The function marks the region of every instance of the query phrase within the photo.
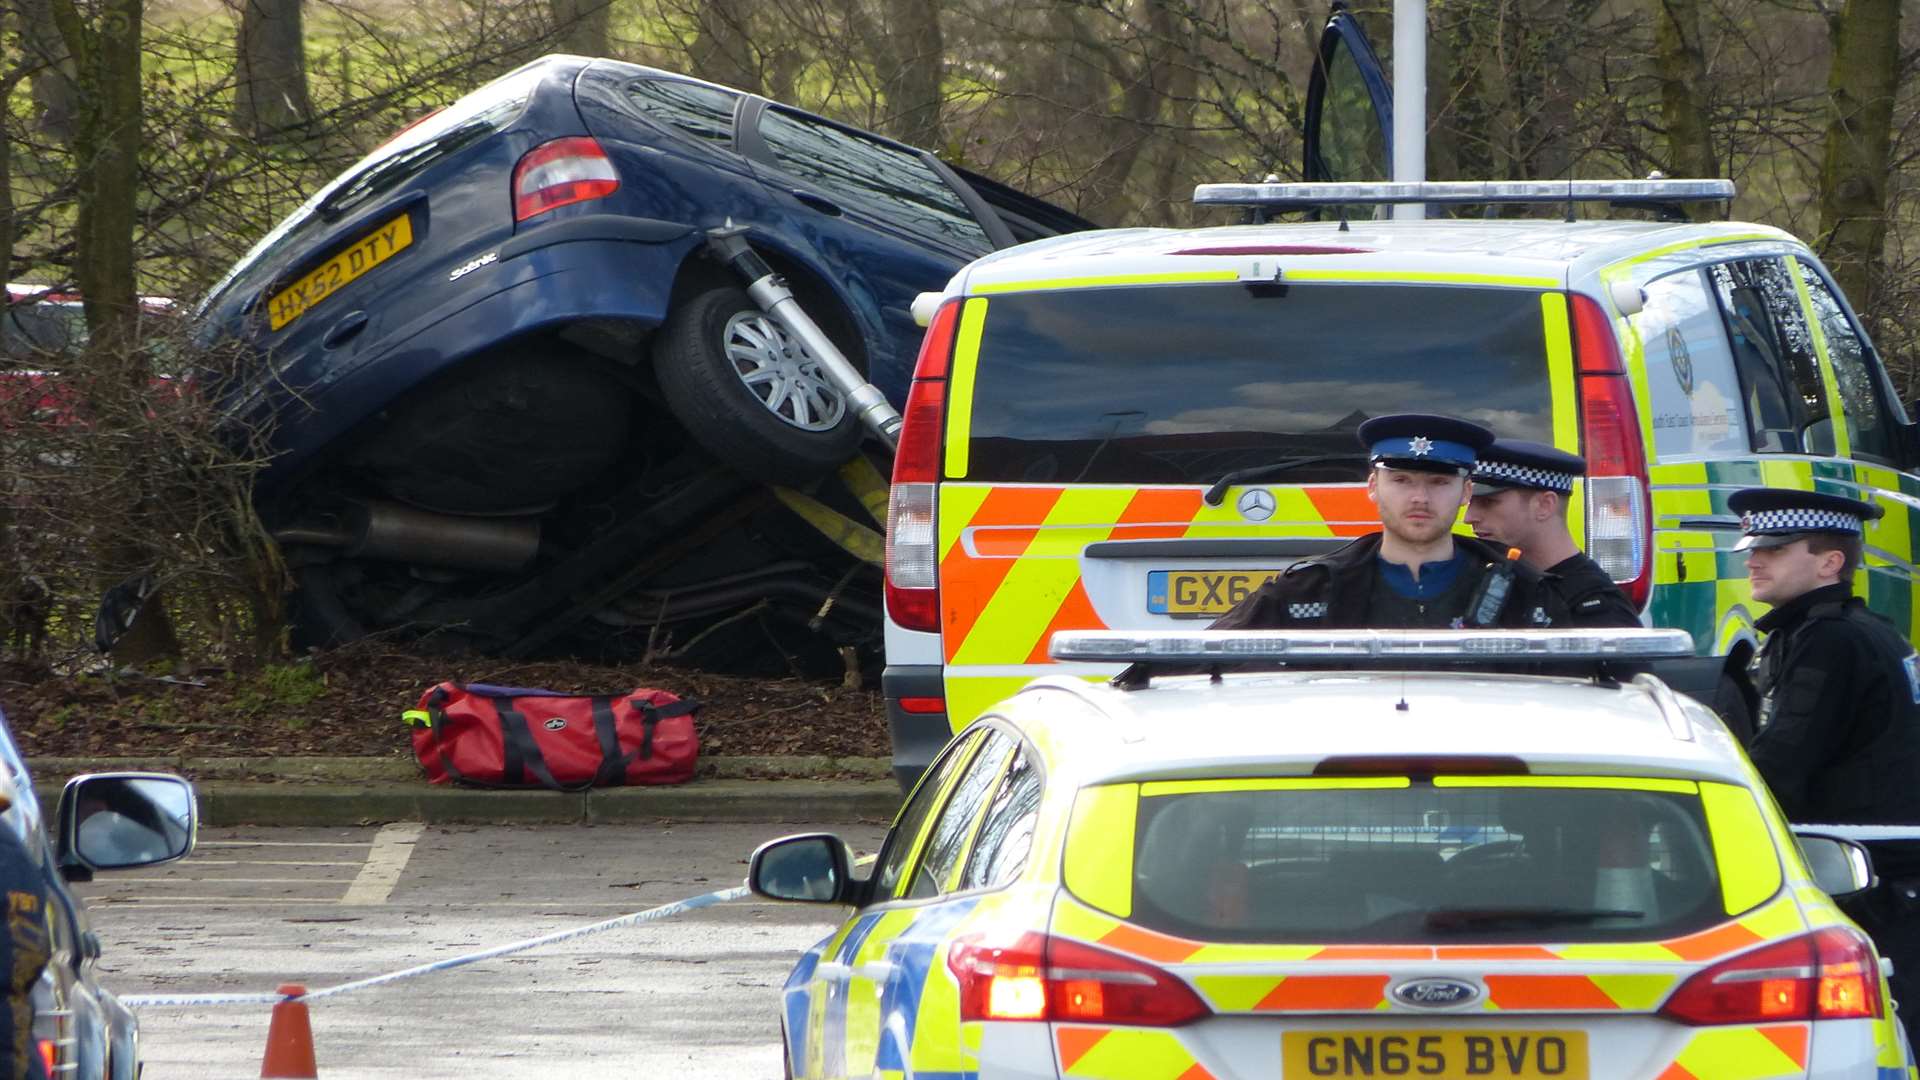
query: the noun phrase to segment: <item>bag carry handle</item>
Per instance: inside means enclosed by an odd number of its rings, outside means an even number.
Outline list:
[[[701,703],[686,698],[661,706],[640,697],[630,697],[627,702],[641,714],[642,738],[636,751],[621,754],[611,699],[593,698],[593,712],[597,734],[602,750],[602,762],[596,774],[595,783],[604,786],[623,786],[626,782],[626,769],[636,761],[646,761],[652,758],[654,730],[662,719],[696,713]]]

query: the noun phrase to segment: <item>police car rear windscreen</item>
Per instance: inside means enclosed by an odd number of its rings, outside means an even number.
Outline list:
[[[1042,483],[1209,484],[1234,470],[1297,457],[1358,454],[1356,426],[1373,415],[1414,411],[1458,415],[1485,424],[1502,436],[1552,442],[1552,405],[1540,292],[1528,289],[1410,285],[1306,284],[1250,288],[1238,283],[1025,292],[988,298],[970,413],[969,480]],[[1356,459],[1302,467],[1274,480],[1285,484],[1361,481],[1365,463]]]

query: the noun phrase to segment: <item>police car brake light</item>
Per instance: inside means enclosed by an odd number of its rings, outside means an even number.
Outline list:
[[[1136,958],[1070,940],[1028,931],[1012,941],[995,941],[987,934],[970,934],[957,939],[948,950],[948,965],[958,984],[962,1021],[1010,1021],[1088,1023],[1164,1027],[1181,1025],[1210,1014],[1210,1009],[1182,979]]]
[[[1407,183],[1351,183],[1333,182],[1200,184],[1195,187],[1194,202],[1201,205],[1259,206],[1303,209],[1317,206],[1405,204],[1616,202],[1670,203],[1696,201],[1731,201],[1736,191],[1731,179],[1646,179],[1642,180],[1530,181],[1450,181]]]
[[[1885,1012],[1879,989],[1879,969],[1872,947],[1856,932],[1842,927],[1830,927],[1756,948],[1691,976],[1668,1000],[1661,1010],[1662,1017],[1695,1026],[1880,1018]]]
[[[1455,776],[1472,775],[1525,775],[1531,771],[1524,759],[1508,755],[1335,755],[1317,762],[1313,771],[1315,776],[1385,776],[1428,778],[1439,775]]]
[[[1194,665],[1201,666],[1270,663],[1433,661],[1498,664],[1531,661],[1555,662],[1632,660],[1693,656],[1692,636],[1679,629],[1631,629],[1609,630],[1552,629],[1546,630],[1336,630],[1314,631],[1260,630],[1203,630],[1179,632],[1075,631],[1054,634],[1049,653],[1057,661]]]

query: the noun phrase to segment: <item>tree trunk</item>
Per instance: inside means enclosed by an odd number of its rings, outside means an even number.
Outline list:
[[[1667,138],[1667,174],[1677,178],[1706,178],[1719,176],[1721,171],[1713,148],[1706,114],[1701,106],[1701,90],[1707,84],[1698,0],[1651,0],[1656,31],[1655,73],[1661,91],[1662,115]]]
[[[564,52],[591,57],[605,57],[611,52],[609,39],[611,0],[552,0],[552,11],[556,32],[555,46]]]
[[[34,104],[37,111],[36,126],[38,130],[63,142],[70,142],[73,137],[78,106],[76,95],[74,66],[60,34],[53,23],[47,0],[18,0],[19,40],[24,55],[22,62],[29,79]]]
[[[887,0],[885,33],[871,59],[881,74],[890,134],[911,145],[939,152],[944,142],[942,123],[944,51],[939,5],[921,0]]]
[[[1839,285],[1861,312],[1874,312],[1880,268],[1886,241],[1893,105],[1898,86],[1900,0],[1848,0],[1840,14],[1830,19],[1833,49],[1829,81],[1828,119],[1819,188],[1821,255]]]
[[[256,138],[270,138],[311,120],[313,113],[305,69],[302,0],[242,0],[237,45],[234,126],[239,131]]]

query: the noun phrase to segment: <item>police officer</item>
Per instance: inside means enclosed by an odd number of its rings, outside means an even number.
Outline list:
[[[1545,588],[1539,573],[1523,564],[1509,549],[1451,532],[1467,493],[1467,478],[1479,451],[1493,442],[1492,433],[1480,425],[1454,418],[1420,414],[1398,414],[1373,418],[1360,425],[1359,436],[1373,464],[1367,489],[1380,514],[1382,531],[1360,538],[1324,556],[1298,564],[1263,585],[1214,624],[1219,629],[1274,628],[1452,628],[1487,626],[1534,628],[1565,624],[1565,609],[1558,596]]]
[[[0,900],[5,904],[6,928],[0,936],[0,976],[5,982],[6,1008],[0,1017],[0,1078],[7,1080],[41,1080],[46,1074],[33,1034],[34,1008],[32,992],[50,958],[51,940],[47,909],[49,898],[44,868],[33,856],[24,840],[12,828],[0,823]],[[11,781],[0,777],[0,809],[12,804],[13,792]]]
[[[1862,559],[1865,522],[1882,516],[1880,507],[1851,498],[1789,489],[1751,488],[1732,494],[1727,505],[1742,516],[1742,536],[1735,548],[1748,552],[1748,574],[1754,598],[1773,607],[1755,623],[1768,637],[1749,671],[1761,701],[1750,756],[1791,822],[1810,824],[1920,824],[1920,659],[1899,632],[1851,593],[1851,580]],[[1911,1039],[1920,1045],[1920,886],[1920,853],[1911,845],[1875,845],[1875,862],[1884,886],[1848,907],[1884,955],[1894,959],[1896,995]]]
[[[1605,570],[1578,548],[1570,533],[1566,514],[1575,479],[1586,474],[1585,459],[1540,443],[1497,438],[1476,460],[1465,521],[1482,540],[1521,549],[1523,562],[1541,573],[1568,610],[1569,624],[1576,627],[1641,627],[1638,610]]]

